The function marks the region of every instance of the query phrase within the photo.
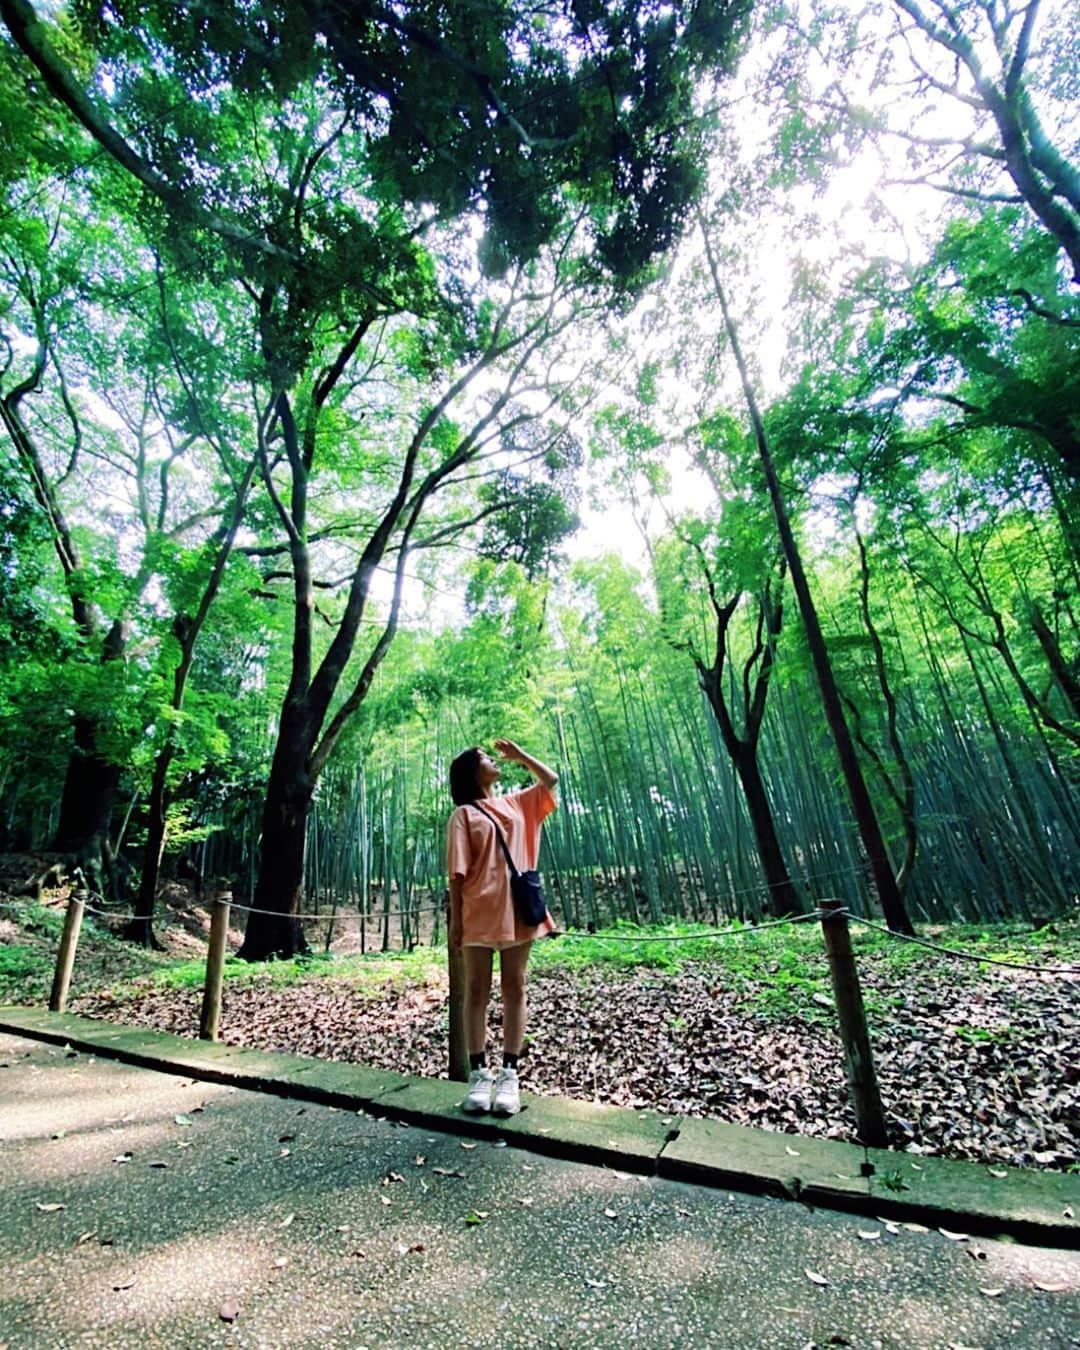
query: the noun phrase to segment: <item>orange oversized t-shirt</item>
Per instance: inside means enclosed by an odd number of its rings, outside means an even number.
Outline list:
[[[556,930],[550,914],[536,928],[522,924],[514,913],[510,888],[510,872],[491,820],[472,805],[457,807],[450,817],[447,829],[447,868],[449,877],[463,879],[462,921],[464,945],[502,949],[530,941]],[[542,821],[556,809],[556,800],[551,790],[538,783],[523,790],[483,800],[483,809],[497,820],[518,871],[537,868]]]

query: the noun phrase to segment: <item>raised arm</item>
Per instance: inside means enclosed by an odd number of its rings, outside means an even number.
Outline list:
[[[552,790],[558,785],[558,775],[552,769],[524,751],[514,742],[504,739],[495,739],[494,748],[506,761],[520,763],[546,788]]]

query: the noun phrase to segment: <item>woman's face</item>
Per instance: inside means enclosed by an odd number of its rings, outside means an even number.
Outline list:
[[[500,778],[501,774],[500,766],[490,755],[486,750],[478,748],[477,782],[481,789],[487,789]]]

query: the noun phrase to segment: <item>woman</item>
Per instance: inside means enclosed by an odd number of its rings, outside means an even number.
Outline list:
[[[517,1066],[525,1031],[525,973],[532,941],[556,929],[549,913],[538,926],[525,926],[516,915],[511,898],[510,871],[498,837],[496,823],[519,872],[536,868],[542,822],[556,807],[557,774],[509,740],[495,740],[495,750],[508,762],[522,764],[537,780],[531,787],[497,797],[492,790],[500,777],[500,766],[483,748],[466,749],[450,766],[451,794],[456,807],[448,822],[447,851],[450,897],[450,944],[463,950],[465,969],[464,1015],[470,1062],[469,1086],[461,1107],[468,1112],[518,1113],[520,1106]],[[500,976],[503,1007],[503,1061],[497,1077],[485,1064],[486,1027],[494,951],[500,952]]]

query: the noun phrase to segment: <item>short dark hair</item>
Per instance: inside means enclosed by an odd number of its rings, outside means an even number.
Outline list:
[[[481,795],[478,780],[478,774],[481,752],[476,746],[462,752],[452,761],[449,771],[450,789],[453,802],[457,805],[465,805],[474,801]]]

